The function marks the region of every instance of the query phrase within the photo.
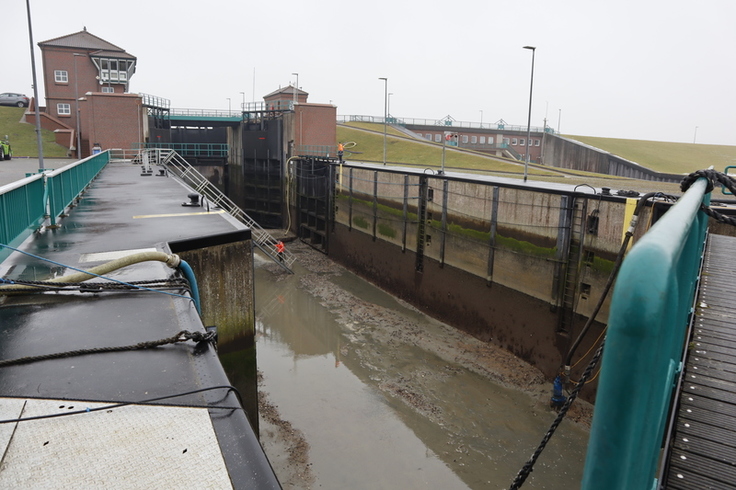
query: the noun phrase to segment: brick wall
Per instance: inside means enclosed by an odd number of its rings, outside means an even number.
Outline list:
[[[80,104],[82,127],[82,142],[83,156],[89,155],[92,144],[99,143],[103,149],[117,148],[130,149],[136,143],[143,141],[145,111],[142,106],[142,98],[136,94],[121,94],[87,93]]]

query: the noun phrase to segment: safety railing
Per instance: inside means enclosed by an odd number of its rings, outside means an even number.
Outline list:
[[[56,224],[56,218],[62,214],[84,190],[110,160],[110,151],[104,151],[57,170],[46,173],[46,185],[48,197],[49,214],[52,226]]]
[[[31,233],[42,225],[46,211],[46,204],[44,198],[44,174],[38,174],[25,178],[11,184],[0,187],[0,243],[15,247],[28,237]],[[0,247],[0,262],[7,258],[11,251],[5,247]]]
[[[387,124],[398,124],[404,126],[438,126],[468,129],[503,130],[511,132],[527,132],[527,126],[509,125],[502,121],[490,123],[463,121],[457,121],[449,117],[437,119],[399,118],[393,116],[389,116],[385,119]],[[356,115],[342,115],[337,117],[337,122],[343,123],[352,122],[366,122],[383,124],[384,120],[384,116]],[[539,133],[546,132],[551,134],[555,133],[554,129],[547,127],[536,127],[532,126],[529,130],[533,133]]]
[[[52,225],[56,224],[56,220],[66,209],[84,190],[109,160],[109,151],[94,155],[54,171],[48,171],[27,177],[11,184],[0,187],[0,243],[16,247],[32,233],[44,225],[46,218],[50,218]],[[9,249],[2,247],[0,251],[0,261],[4,260],[10,253]]]
[[[283,246],[283,243],[276,239],[240,208],[176,152],[170,149],[149,149],[142,152],[142,163],[145,169],[150,169],[151,164],[163,167],[195,191],[203,196],[212,204],[219,207],[251,229],[254,244],[265,254],[286,270],[291,272],[291,268],[296,259],[295,255]]]
[[[294,154],[296,155],[308,157],[337,157],[337,147],[333,145],[297,145],[294,149]]]
[[[611,303],[606,341],[584,473],[582,488],[587,490],[626,489],[655,489],[658,464],[676,379],[685,350],[688,322],[692,307],[707,226],[707,216],[699,210],[702,202],[708,203],[710,194],[705,194],[707,181],[701,177],[683,196],[635,245],[624,262],[618,276]]]
[[[225,143],[161,143],[149,142],[147,143],[140,143],[134,144],[134,149],[138,149],[139,152],[145,149],[168,149],[173,150],[182,156],[187,157],[216,157],[220,158],[229,156],[230,145]]]

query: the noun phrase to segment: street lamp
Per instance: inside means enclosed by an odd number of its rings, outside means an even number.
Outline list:
[[[387,125],[388,107],[388,103],[387,78],[383,77],[379,77],[379,80],[383,80],[385,88],[384,107],[384,129],[383,152],[383,164],[386,165],[387,137]]]
[[[78,53],[73,53],[74,67],[75,91],[75,108],[76,130],[76,148],[77,156],[78,160],[81,159],[81,146],[80,123],[80,118],[78,88],[77,63],[77,57],[85,55]]]
[[[482,130],[483,124],[483,110],[480,110],[480,126]]]
[[[228,101],[228,116],[232,115],[231,114],[231,98],[228,97],[227,99]]]
[[[532,101],[533,87],[534,65],[535,53],[536,47],[530,46],[524,46],[523,49],[528,49],[532,51],[531,77],[530,86],[530,94],[529,103],[528,118],[525,161],[524,172],[524,182],[528,181],[527,180],[529,159],[529,149],[530,129],[531,115]]]
[[[297,103],[297,94],[299,82],[298,83],[299,75],[298,73],[293,73],[291,74],[296,76],[296,85],[294,88],[293,94],[294,104],[295,106]]]
[[[245,112],[245,92],[239,92],[242,96],[242,102],[241,111]]]
[[[30,5],[30,1],[26,0],[26,6],[28,23],[28,27],[32,72],[32,78],[34,97],[36,134],[38,157],[38,169],[40,172],[44,171],[43,148],[41,128],[37,78],[36,71],[34,48]]]

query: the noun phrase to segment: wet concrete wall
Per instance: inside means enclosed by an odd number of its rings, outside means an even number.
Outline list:
[[[546,134],[543,152],[543,162],[556,167],[579,170],[624,177],[646,180],[672,182],[678,182],[682,181],[682,175],[662,173],[656,172],[610,153],[578,142],[554,135]]]
[[[568,349],[594,308],[607,280],[623,236],[626,204],[624,199],[538,188],[516,187],[489,181],[446,178],[396,171],[346,167],[336,175],[334,226],[331,230],[328,249],[330,257],[422,310],[485,341],[493,342],[539,367],[550,378],[556,374]],[[607,299],[597,323],[579,349],[581,355],[592,345],[606,320],[609,303]],[[571,243],[577,236],[580,252],[573,255]],[[566,283],[575,286],[574,293],[564,293]],[[563,313],[568,319],[561,323]]]
[[[254,270],[250,229],[238,232],[170,243],[170,248],[191,266],[197,280],[201,306],[201,318],[204,326],[217,326],[219,356],[231,382],[242,394],[244,408],[254,430],[258,433],[256,364],[255,351],[255,317]]]

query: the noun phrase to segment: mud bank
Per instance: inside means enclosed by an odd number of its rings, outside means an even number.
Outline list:
[[[295,275],[285,274],[279,267],[260,260],[256,272],[259,365],[262,372],[260,410],[261,442],[285,488],[333,488],[336,481],[358,488],[376,488],[372,472],[353,481],[333,479],[330,471],[343,472],[327,463],[313,464],[312,450],[317,445],[331,446],[329,426],[321,431],[304,425],[303,412],[313,410],[304,394],[297,400],[273,379],[287,376],[280,369],[296,369],[298,359],[327,359],[337,368],[346,368],[381,407],[386,406],[418,438],[431,460],[413,481],[398,473],[403,465],[397,463],[395,476],[378,455],[362,456],[355,466],[382,467],[388,486],[417,488],[446,479],[447,488],[505,488],[539,442],[556,414],[548,406],[552,388],[540,371],[506,351],[423,315],[412,307],[372,287],[320,253],[297,241],[289,245],[299,260]],[[526,486],[530,488],[569,488],[579,483],[592,406],[578,399],[546,452]],[[293,307],[292,287],[317,302],[330,318],[310,322],[298,308],[279,318],[272,305],[279,307],[278,316]],[[360,409],[339,412],[350,432],[350,424],[363,425],[372,423],[372,418]],[[312,342],[319,338],[320,347],[298,348],[293,340],[308,335]],[[305,322],[311,325],[300,327],[298,334],[278,331],[290,321]],[[395,441],[376,442],[378,452],[399,449]],[[357,429],[350,439],[354,445],[371,444]],[[341,402],[330,394],[328,402],[316,411],[327,411]],[[281,305],[258,290],[277,291],[275,298],[285,298]],[[355,460],[349,456],[334,465],[349,465]],[[411,457],[406,447],[394,458]],[[332,331],[319,324],[331,322],[335,324]],[[277,360],[289,356],[292,367]],[[318,381],[303,377],[301,384]],[[325,402],[324,397],[311,402],[318,405]],[[287,343],[293,351],[281,347]],[[271,350],[278,342],[279,350]]]

